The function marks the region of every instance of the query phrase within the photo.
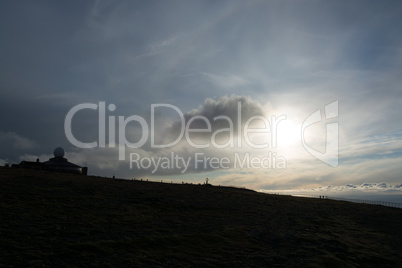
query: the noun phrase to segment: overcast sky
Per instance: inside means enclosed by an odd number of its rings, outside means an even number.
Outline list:
[[[358,186],[370,182],[374,190],[400,192],[402,181],[402,82],[402,3],[398,1],[230,1],[0,1],[0,164],[40,159],[46,162],[56,147],[62,146],[70,162],[89,166],[89,174],[127,178],[145,178],[169,181],[203,182],[207,176],[212,184],[234,185],[273,191],[337,186],[337,191],[368,188]],[[64,126],[66,116],[70,109],[82,103],[91,103],[99,106],[100,102],[116,105],[114,111],[106,110],[106,116],[118,117],[141,116],[151,125],[151,104],[168,104],[178,108],[183,113],[186,124],[193,116],[203,116],[213,123],[210,133],[194,133],[189,135],[196,144],[209,144],[214,132],[230,126],[226,120],[212,120],[217,116],[227,116],[233,120],[233,133],[226,132],[215,135],[220,146],[232,138],[238,142],[238,125],[243,127],[251,116],[262,116],[272,123],[272,116],[287,116],[277,126],[277,147],[272,145],[272,133],[254,134],[253,143],[264,144],[269,140],[269,148],[253,149],[243,142],[241,146],[221,148],[211,145],[203,149],[194,148],[184,137],[173,146],[160,149],[150,146],[151,135],[159,143],[170,143],[180,132],[181,123],[177,112],[170,108],[158,108],[155,114],[156,131],[148,136],[145,144],[138,148],[124,148],[125,160],[119,160],[119,146],[112,147],[106,136],[106,148],[78,148],[67,139]],[[325,152],[326,123],[338,123],[339,161],[335,167],[316,158],[303,148],[301,138],[302,123],[313,113],[336,101],[338,105],[338,117],[318,123],[306,129],[304,142],[317,151]],[[76,113],[72,121],[72,134],[82,142],[99,142],[98,110],[85,109]],[[172,153],[190,163],[186,170],[179,166],[173,168],[146,168],[130,167],[130,153],[139,158],[168,160]],[[262,168],[234,167],[236,157],[271,158],[272,162],[285,160],[285,166]],[[194,166],[196,153],[206,157],[229,158],[229,167]],[[127,123],[125,134],[127,140],[133,143],[139,140],[144,130],[138,122]],[[191,128],[204,129],[205,125],[201,119],[195,119]],[[238,116],[239,104],[242,108],[240,122]]]

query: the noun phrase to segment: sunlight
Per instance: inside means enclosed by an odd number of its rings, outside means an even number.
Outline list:
[[[293,146],[300,142],[301,138],[300,126],[298,126],[291,120],[287,119],[280,122],[277,127],[277,144],[278,148],[281,148]]]

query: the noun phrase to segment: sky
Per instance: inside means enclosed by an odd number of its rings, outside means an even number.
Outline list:
[[[340,194],[402,194],[402,87],[402,39],[400,32],[402,21],[402,3],[398,1],[321,1],[317,0],[279,1],[5,1],[0,1],[0,164],[49,159],[55,147],[63,147],[70,162],[88,166],[90,175],[196,183],[203,183],[207,177],[212,184],[244,187],[267,192],[289,191]],[[77,146],[76,140],[89,147]]]

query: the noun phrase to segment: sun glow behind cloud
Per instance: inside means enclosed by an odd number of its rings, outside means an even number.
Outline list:
[[[277,132],[278,142],[277,140],[278,146],[279,147],[290,148],[300,143],[301,139],[301,127],[300,125],[296,125],[293,121],[289,119],[286,119],[278,125]]]

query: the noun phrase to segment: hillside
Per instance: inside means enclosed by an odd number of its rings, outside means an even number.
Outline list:
[[[270,266],[275,267],[391,267],[402,266],[402,209],[335,201],[263,194],[248,190],[227,187],[134,181],[8,168],[2,167],[0,171],[0,267],[156,267],[160,266],[185,267],[231,266],[238,267]]]

